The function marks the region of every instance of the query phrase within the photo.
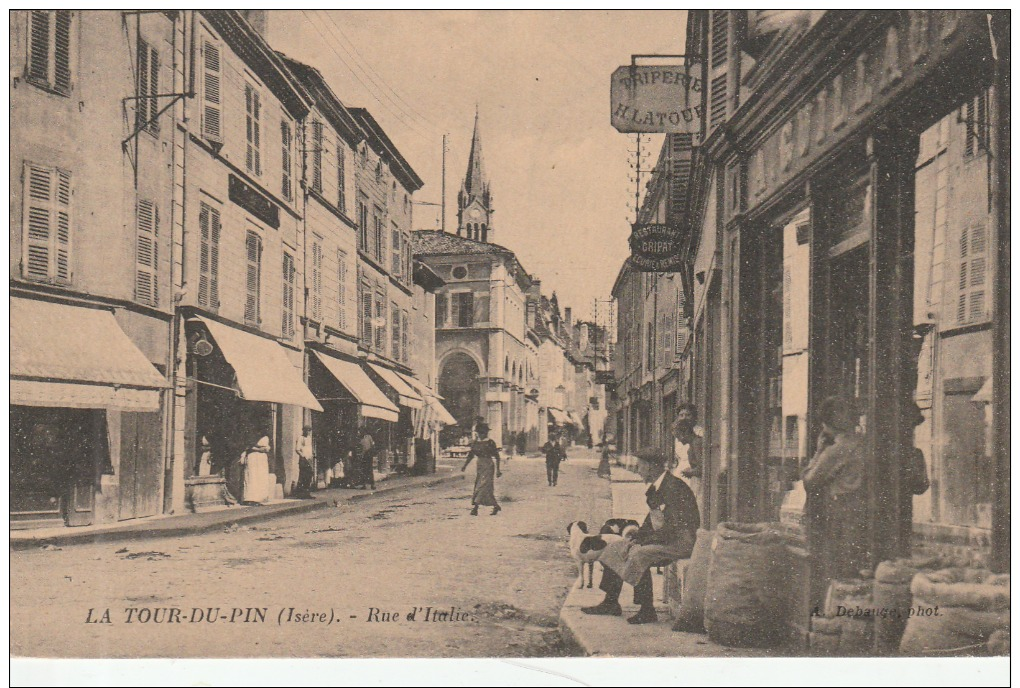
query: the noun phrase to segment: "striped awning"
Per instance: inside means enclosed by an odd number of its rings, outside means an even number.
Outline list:
[[[424,399],[400,374],[393,370],[373,363],[368,363],[369,368],[375,373],[398,394],[400,404],[411,409],[421,409],[424,405]]]
[[[362,416],[393,422],[397,422],[399,418],[399,408],[393,404],[372,380],[360,365],[354,362],[331,357],[315,350],[316,357],[336,380],[360,403]]]

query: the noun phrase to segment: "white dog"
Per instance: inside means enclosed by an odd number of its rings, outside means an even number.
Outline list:
[[[588,568],[588,588],[593,587],[593,572],[594,562],[599,559],[603,551],[610,542],[621,539],[620,535],[609,533],[601,533],[597,535],[588,535],[588,525],[583,521],[575,521],[568,525],[567,530],[569,537],[568,545],[572,558],[577,562],[579,571],[579,587],[584,587],[584,569],[586,563]]]

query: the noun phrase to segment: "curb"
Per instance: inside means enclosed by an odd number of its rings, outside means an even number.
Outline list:
[[[312,512],[333,506],[327,498],[320,498],[263,509],[255,508],[228,518],[197,524],[163,527],[158,526],[166,520],[156,521],[150,527],[117,528],[39,538],[9,539],[10,551],[23,551],[50,545],[54,546],[105,543],[174,537],[211,532],[242,523],[258,523],[281,517]],[[464,479],[462,474],[439,477],[420,482],[397,484],[350,496],[343,501],[355,502],[385,494],[422,487],[426,488]]]

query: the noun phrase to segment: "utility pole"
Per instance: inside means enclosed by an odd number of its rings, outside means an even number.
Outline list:
[[[441,184],[442,188],[441,209],[441,229],[444,233],[446,230],[446,165],[447,143],[447,134],[444,134],[442,141],[442,179]]]

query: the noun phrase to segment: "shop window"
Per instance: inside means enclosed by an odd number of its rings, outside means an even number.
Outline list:
[[[134,294],[137,301],[157,307],[159,301],[158,286],[158,236],[159,214],[156,206],[151,200],[141,199],[136,203],[136,261]]]
[[[71,87],[71,28],[72,12],[65,10],[32,10],[29,16],[28,59],[26,76],[29,82],[62,95],[69,95]]]
[[[24,173],[23,244],[22,273],[26,279],[67,284],[71,279],[72,219],[71,206],[72,194],[71,173],[65,170],[26,163]]]

